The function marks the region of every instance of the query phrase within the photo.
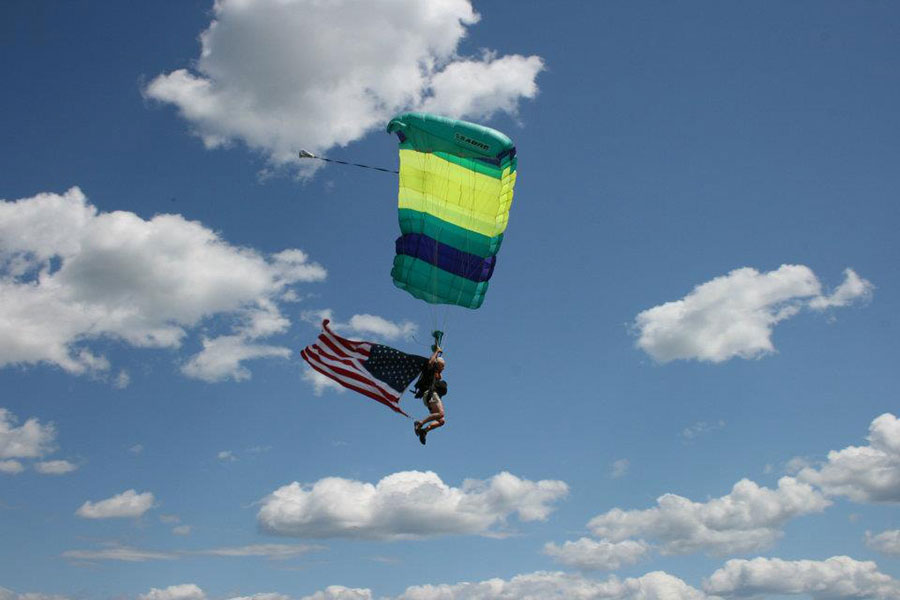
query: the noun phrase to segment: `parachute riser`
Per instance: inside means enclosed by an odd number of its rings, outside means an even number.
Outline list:
[[[352,163],[324,157],[317,156],[312,153],[302,149],[299,153],[299,159],[313,159],[350,166],[354,166],[388,173],[399,174],[399,171],[393,170],[356,163]]]
[[[431,333],[435,343],[431,347],[432,353],[441,345],[444,334],[443,331],[436,330]]]

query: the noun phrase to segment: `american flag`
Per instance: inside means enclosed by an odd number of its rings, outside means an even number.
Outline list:
[[[345,339],[333,333],[328,327],[329,319],[322,322],[323,333],[318,336],[317,342],[303,349],[300,354],[312,368],[345,387],[370,397],[404,415],[408,416],[399,406],[400,397],[413,380],[420,374],[428,359],[421,356],[407,354],[384,345]]]

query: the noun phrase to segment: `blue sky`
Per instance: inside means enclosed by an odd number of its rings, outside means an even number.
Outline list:
[[[900,593],[900,435],[896,391],[900,159],[900,8],[891,3],[579,2],[340,2],[225,0],[180,3],[6,2],[0,9],[2,158],[0,200],[0,599],[48,598],[149,600],[443,598],[896,598]],[[421,108],[486,124],[509,134],[518,148],[519,175],[505,243],[483,308],[434,310],[391,285],[397,182],[392,174],[295,162],[300,147],[339,159],[396,168],[396,141],[382,131],[390,115]],[[366,398],[335,389],[310,375],[298,352],[315,339],[321,315],[328,313],[344,335],[425,354],[434,318],[446,328],[447,425],[419,446],[409,421]],[[408,396],[402,405],[416,417],[425,410]]]

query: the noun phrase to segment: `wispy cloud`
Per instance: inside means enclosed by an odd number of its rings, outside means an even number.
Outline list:
[[[138,493],[133,488],[109,498],[96,502],[87,501],[76,511],[76,515],[84,518],[93,519],[126,518],[138,518],[153,507],[155,500],[154,495],[150,492]]]

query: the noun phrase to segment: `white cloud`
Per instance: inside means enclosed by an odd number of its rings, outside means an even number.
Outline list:
[[[17,594],[11,590],[1,587],[0,588],[0,600],[68,600],[67,596],[57,595],[53,595],[37,593],[29,593]]]
[[[900,530],[887,530],[874,535],[868,530],[865,535],[866,545],[870,548],[884,554],[894,556],[900,556]]]
[[[309,538],[343,537],[369,539],[410,539],[455,534],[494,534],[494,528],[505,523],[508,516],[515,512],[522,521],[543,520],[552,512],[552,503],[566,495],[568,486],[560,481],[545,480],[534,482],[503,472],[487,480],[465,480],[460,488],[449,487],[435,473],[410,471],[392,474],[373,484],[335,477],[324,478],[309,486],[295,482],[280,488],[264,499],[258,517],[259,526],[270,533]]]
[[[817,310],[822,310],[834,307],[844,307],[849,305],[860,299],[865,300],[871,298],[875,287],[868,281],[858,276],[853,270],[848,268],[844,270],[845,279],[843,283],[839,285],[831,295],[825,296],[820,296],[812,299],[809,304],[810,307]]]
[[[129,448],[129,451],[134,454],[140,454],[142,453],[144,448],[142,444],[135,444]]]
[[[622,477],[627,473],[630,466],[630,463],[628,459],[618,459],[612,463],[611,467],[610,476],[613,478],[618,478]]]
[[[537,94],[536,76],[545,68],[541,57],[513,55],[499,57],[488,51],[477,57],[457,57],[457,49],[468,28],[480,19],[468,0],[350,0],[338,3],[309,0],[220,0],[214,4],[214,20],[200,38],[202,47],[195,73],[183,68],[154,78],[145,88],[146,97],[175,105],[209,149],[237,140],[266,155],[274,165],[294,162],[298,148],[305,148],[317,153],[358,140],[373,130],[382,129],[391,116],[405,109],[433,109],[455,117],[486,118],[499,111],[515,114],[520,98],[532,98]]]
[[[640,335],[636,345],[658,361],[667,362],[678,359],[693,359],[718,363],[734,358],[757,358],[776,351],[771,338],[775,324],[795,315],[805,307],[821,310],[826,308],[845,306],[857,299],[870,297],[873,286],[850,269],[845,270],[845,280],[831,296],[822,296],[820,281],[808,267],[800,265],[783,265],[775,271],[761,273],[752,268],[741,268],[697,286],[683,299],[666,303],[638,313],[634,324]]]
[[[118,389],[123,389],[127,388],[130,383],[131,379],[129,374],[126,370],[121,370],[115,378],[113,382],[114,387]]]
[[[845,556],[836,556],[823,561],[802,560],[789,561],[773,558],[756,558],[752,560],[730,560],[704,582],[704,590],[711,594],[720,594],[729,597],[762,597],[779,594],[790,595],[807,595],[816,600],[829,600],[869,598],[875,600],[894,600],[900,596],[900,582],[880,572],[874,562],[860,562]]]
[[[620,579],[614,576],[601,582],[578,575],[558,572],[538,572],[516,576],[507,581],[499,578],[470,583],[414,586],[407,589],[397,600],[503,600],[507,599],[540,600],[706,600],[708,596],[678,578],[657,570],[637,578]]]
[[[190,535],[192,527],[188,525],[180,525],[173,528],[171,532],[175,535],[184,536]]]
[[[657,506],[646,510],[623,510],[617,508],[594,518],[587,525],[595,536],[615,542],[637,537],[658,540],[660,551],[665,554],[679,554],[703,551],[717,555],[757,550],[769,547],[782,535],[781,527],[791,518],[824,510],[831,503],[810,486],[789,477],[783,477],[775,490],[762,487],[751,481],[744,479],[735,484],[730,494],[701,503],[673,494],[666,494],[657,499]]]
[[[820,487],[827,495],[844,496],[856,502],[891,503],[900,502],[900,421],[893,414],[885,413],[873,420],[869,426],[868,446],[850,446],[839,451],[830,451],[827,456],[827,462],[818,468],[809,466],[801,469],[797,475],[798,479]]]
[[[300,600],[372,600],[373,596],[371,591],[367,589],[353,588],[344,587],[344,586],[333,585],[328,587],[323,591],[319,591],[309,596],[305,596]]]
[[[697,422],[683,429],[680,435],[687,440],[692,440],[704,434],[724,428],[725,424],[724,420],[719,420],[719,421],[712,423],[704,421]]]
[[[139,595],[137,600],[205,600],[206,596],[200,587],[194,584],[183,584],[170,586],[164,589],[152,588],[147,594]]]
[[[8,409],[0,408],[0,459],[21,458],[37,458],[53,451],[56,432],[55,426],[51,423],[42,426],[37,418],[30,418],[23,425],[16,427],[17,419]]]
[[[398,324],[378,316],[366,314],[352,316],[348,325],[346,328],[354,333],[361,335],[371,334],[389,340],[395,340],[400,338],[409,339],[416,333],[417,329],[416,325],[408,320]],[[338,331],[344,329],[341,324],[335,324]]]
[[[519,101],[523,98],[533,99],[539,93],[535,78],[544,68],[544,61],[539,57],[514,55],[497,58],[495,54],[489,52],[476,59],[454,61],[433,77],[431,84],[433,95],[425,100],[420,108],[426,112],[467,117],[478,120],[485,119],[498,112],[516,114]]]
[[[228,600],[291,600],[289,596],[284,595],[276,593],[261,593],[250,596],[244,596],[231,598]]]
[[[62,557],[67,559],[81,561],[92,561],[107,560],[127,562],[142,562],[154,560],[173,560],[178,558],[178,553],[152,551],[139,549],[125,546],[116,546],[97,550],[69,550],[62,553]]]
[[[250,379],[251,373],[242,363],[249,360],[274,357],[283,358],[289,358],[291,354],[290,348],[248,343],[248,338],[241,335],[228,335],[212,339],[204,338],[202,351],[191,358],[182,368],[182,372],[189,376],[209,382],[216,382],[231,379],[235,381],[241,381]]]
[[[147,221],[128,211],[100,213],[76,187],[62,195],[46,193],[12,202],[0,201],[0,311],[5,317],[0,323],[0,365],[50,363],[76,374],[109,370],[108,360],[91,352],[88,346],[100,338],[111,338],[136,347],[178,348],[190,329],[211,317],[221,316],[234,322],[234,336],[243,342],[207,348],[185,366],[187,373],[208,379],[246,378],[247,373],[239,361],[260,356],[284,355],[268,346],[254,346],[250,340],[283,330],[285,321],[275,302],[293,284],[323,280],[327,272],[297,249],[266,256],[250,249],[232,246],[201,224],[173,214],[158,215]],[[120,372],[115,385],[127,383]]]
[[[407,320],[397,323],[376,315],[364,314],[355,314],[346,322],[335,321],[332,309],[322,309],[320,310],[309,310],[301,312],[301,319],[318,327],[326,319],[330,321],[329,326],[333,331],[346,335],[375,337],[390,341],[401,339],[411,339],[417,332],[418,328],[416,324]]]
[[[225,451],[220,451],[217,455],[218,459],[225,462],[233,462],[237,460],[232,451],[228,450],[223,450]]]
[[[76,511],[76,515],[85,518],[95,519],[118,518],[137,518],[153,507],[155,499],[151,492],[137,493],[133,488],[122,493],[95,503],[87,501]]]
[[[24,471],[24,467],[21,462],[14,460],[5,460],[0,462],[0,472],[5,474],[14,475],[18,474]]]
[[[594,540],[587,538],[581,538],[576,541],[567,541],[561,546],[551,543],[545,544],[544,553],[562,563],[569,566],[584,570],[617,570],[624,566],[634,564],[644,558],[651,550],[650,546],[643,541],[627,540],[616,542],[611,542],[607,540]]]
[[[276,560],[289,558],[323,549],[319,546],[279,544],[257,544],[237,547],[225,547],[199,551],[195,553],[200,554],[227,557],[235,557],[258,556]]]
[[[78,469],[78,465],[74,464],[67,460],[55,460],[51,461],[38,462],[34,466],[36,471],[42,474],[49,475],[60,475],[69,473]]]
[[[328,389],[344,394],[345,388],[332,379],[318,372],[306,365],[303,374],[303,380],[312,385],[314,395],[318,397],[322,395]]]
[[[263,557],[273,560],[282,560],[324,549],[320,546],[280,544],[257,544],[234,547],[224,547],[196,550],[157,551],[117,545],[106,548],[69,550],[62,553],[63,557],[71,560],[90,561],[110,561],[141,562],[159,560],[174,560],[192,556],[243,557]],[[190,533],[190,526],[180,526],[172,531],[178,535],[186,535]],[[179,528],[185,530],[178,533]]]

